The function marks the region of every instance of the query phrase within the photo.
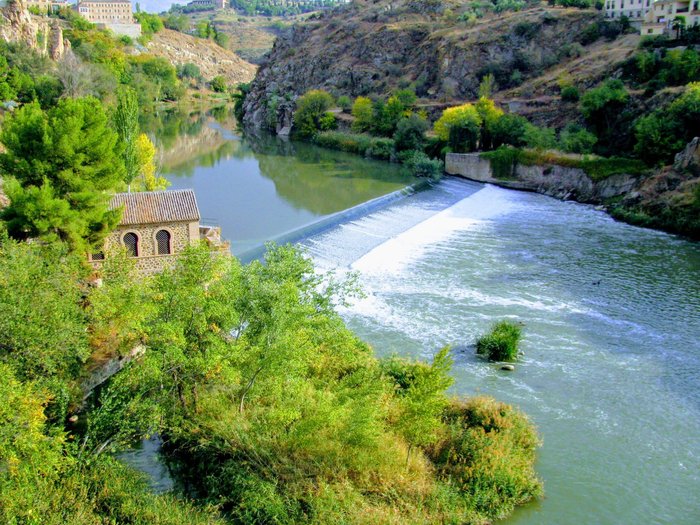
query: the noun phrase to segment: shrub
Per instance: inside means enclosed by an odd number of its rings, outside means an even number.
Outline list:
[[[321,90],[310,90],[300,97],[296,103],[296,110],[294,113],[294,130],[300,137],[310,137],[314,135],[325,126],[330,125],[330,120],[327,113],[334,103],[333,97],[325,91]]]
[[[514,178],[514,170],[518,162],[521,153],[519,149],[509,146],[503,145],[491,152],[482,153],[480,157],[490,160],[492,173],[494,177],[498,179],[509,180]]]
[[[343,95],[344,96],[340,96],[337,100],[337,105],[346,113],[350,112],[350,111],[352,107],[352,103],[351,99],[347,96]]]
[[[434,123],[434,130],[438,138],[449,144],[453,151],[458,152],[465,152],[474,151],[478,144],[482,122],[482,119],[477,110],[472,104],[463,104],[465,105],[445,109],[440,118]]]
[[[424,143],[424,134],[430,126],[425,119],[413,113],[410,117],[405,117],[399,121],[394,137],[395,148],[397,152],[409,150],[422,150]]]
[[[527,118],[514,114],[503,114],[497,121],[493,127],[492,135],[493,147],[498,147],[505,144],[520,147],[525,145],[524,136],[525,132],[525,128],[528,123]]]
[[[554,129],[550,128],[541,128],[529,123],[525,125],[523,139],[527,146],[540,150],[548,149],[552,149],[556,147],[556,137]]]
[[[218,75],[211,80],[210,86],[213,91],[221,93],[226,92],[227,86],[226,79],[222,75]]]
[[[568,124],[560,134],[560,143],[563,150],[568,153],[587,154],[592,152],[593,148],[597,141],[596,136],[577,124]]]
[[[444,413],[444,419],[447,429],[442,440],[429,449],[429,453],[436,466],[439,477],[453,485],[463,488],[477,511],[494,519],[502,518],[512,511],[514,506],[540,496],[542,492],[542,483],[537,478],[532,466],[536,450],[540,443],[532,423],[521,413],[510,406],[488,397],[477,397],[467,401],[453,400]]]
[[[372,137],[366,134],[357,134],[332,131],[326,131],[315,134],[314,141],[319,146],[361,155],[382,160],[390,160],[394,149],[394,143],[392,139]]]
[[[519,324],[508,320],[503,320],[494,324],[489,332],[478,339],[476,345],[476,350],[477,354],[486,356],[489,360],[496,361],[514,361],[518,356],[518,347],[521,337],[521,329]]]
[[[371,100],[367,97],[357,97],[352,106],[351,113],[355,119],[352,124],[352,130],[358,132],[365,132],[371,130],[373,123],[373,105]]]
[[[570,102],[577,102],[580,97],[579,90],[574,86],[565,86],[561,91],[561,96],[562,100]]]
[[[415,151],[402,157],[402,160],[415,176],[429,178],[432,180],[438,180],[443,177],[444,169],[444,163],[438,159],[430,159],[423,151]]]

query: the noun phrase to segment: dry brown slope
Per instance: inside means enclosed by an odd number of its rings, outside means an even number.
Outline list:
[[[242,59],[234,53],[222,48],[212,41],[198,38],[171,30],[166,29],[155,34],[152,40],[148,45],[149,52],[167,59],[172,63],[178,65],[193,63],[199,67],[204,78],[208,80],[218,75],[223,75],[231,84],[250,82],[254,77],[258,67]]]

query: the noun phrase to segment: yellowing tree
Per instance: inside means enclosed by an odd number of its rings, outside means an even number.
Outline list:
[[[155,155],[156,151],[154,143],[143,133],[138,136],[136,143],[136,149],[137,163],[139,168],[140,182],[140,189],[147,191],[165,190],[169,184],[165,178],[156,175]]]
[[[442,116],[434,123],[434,130],[438,138],[448,143],[454,152],[459,152],[472,151],[476,149],[478,142],[482,122],[482,118],[476,108],[471,104],[464,104],[464,105],[448,108],[443,111]]]
[[[352,125],[353,131],[362,132],[368,131],[371,129],[373,122],[373,104],[370,98],[361,96],[356,98],[356,99],[352,106],[351,113],[355,119]]]
[[[493,149],[493,136],[497,123],[504,114],[502,110],[496,106],[493,100],[482,96],[476,104],[475,107],[482,120],[481,141],[481,145],[482,149]]]

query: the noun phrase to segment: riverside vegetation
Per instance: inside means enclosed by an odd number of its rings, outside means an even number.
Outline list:
[[[546,8],[537,2],[458,2],[439,0],[432,2],[354,2],[297,25],[279,38],[267,62],[260,68],[241,105],[243,122],[251,128],[286,129],[323,145],[397,162],[417,156],[423,165],[434,158],[434,165],[422,173],[439,173],[442,156],[448,152],[483,152],[493,163],[497,178],[512,178],[515,164],[558,165],[583,169],[595,183],[617,174],[634,175],[639,184],[625,196],[605,204],[615,217],[695,237],[700,236],[700,180],[694,168],[669,169],[669,165],[693,138],[700,135],[698,27],[679,28],[674,38],[637,38],[625,20],[605,21],[589,2],[561,2]],[[298,102],[327,92],[326,106],[312,126],[301,125]],[[406,147],[397,141],[399,132],[413,143]]]
[[[451,385],[449,349],[441,350],[430,364],[395,358],[378,360],[369,348],[344,327],[333,306],[356,292],[353,283],[318,277],[308,259],[289,247],[269,247],[265,262],[242,266],[236,259],[213,255],[203,248],[188,249],[174,269],[142,282],[133,278],[128,258],[111,257],[100,288],[89,287],[84,259],[57,243],[46,245],[20,243],[6,238],[0,240],[2,326],[0,388],[5,394],[0,423],[0,478],[3,522],[29,522],[38,515],[47,523],[102,523],[106,521],[141,523],[214,523],[224,519],[239,523],[328,523],[335,520],[351,523],[478,523],[508,514],[514,506],[538,496],[542,488],[532,469],[538,438],[527,418],[510,407],[485,397],[466,401],[449,398],[444,391]],[[129,445],[136,437],[161,434],[171,462],[195,502],[150,494],[142,478],[106,453]],[[80,395],[77,387],[92,354],[111,346],[122,352],[140,340],[147,353],[114,377],[88,415],[84,430],[72,427],[68,420]]]
[[[72,32],[75,68],[67,72],[20,45],[3,45],[3,94],[22,106],[2,119],[0,167],[9,203],[0,213],[0,416],[0,519],[3,523],[90,524],[115,523],[209,524],[222,523],[483,523],[509,514],[515,506],[541,496],[542,488],[533,467],[539,440],[533,425],[516,409],[488,398],[458,399],[449,397],[451,356],[448,348],[439,351],[431,363],[378,357],[343,324],[334,307],[359,293],[354,282],[317,274],[308,258],[291,247],[269,247],[264,261],[245,265],[199,246],[187,249],[173,269],[140,280],[125,253],[111,253],[102,267],[100,287],[84,255],[101,246],[102,239],[119,219],[119,211],[108,210],[109,195],[130,185],[133,190],[157,188],[151,144],[138,124],[160,101],[175,97],[183,88],[172,65],[147,55],[129,56],[124,43],[76,19]],[[136,439],[161,435],[166,455],[182,490],[176,494],[153,495],[144,476],[115,459],[113,453],[131,446]],[[128,354],[138,344],[146,351],[113,377],[84,411],[80,410],[87,378],[109,358]]]

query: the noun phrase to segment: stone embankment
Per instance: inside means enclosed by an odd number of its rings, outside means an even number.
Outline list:
[[[516,165],[513,179],[502,179],[494,177],[490,160],[481,157],[478,153],[466,154],[449,153],[446,157],[445,169],[448,174],[456,175],[478,181],[513,189],[537,192],[564,200],[574,200],[579,202],[599,204],[609,199],[630,193],[639,183],[639,177],[625,174],[614,175],[596,183],[582,169],[552,165],[538,165],[534,166]]]

